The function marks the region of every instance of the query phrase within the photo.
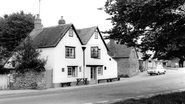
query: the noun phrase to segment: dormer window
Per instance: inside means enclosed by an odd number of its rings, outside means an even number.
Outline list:
[[[73,37],[73,29],[71,29],[73,28],[69,29],[69,37]]]
[[[94,34],[95,39],[98,39],[98,32],[96,30]]]

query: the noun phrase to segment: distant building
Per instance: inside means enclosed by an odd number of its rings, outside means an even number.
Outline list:
[[[131,47],[127,47],[126,45],[117,44],[114,40],[111,39],[109,43],[107,45],[109,49],[109,52],[108,52],[111,57],[117,61],[118,65],[118,75],[121,76],[126,76],[130,77],[135,75],[139,73],[139,61],[137,53],[135,49],[136,48]]]
[[[180,59],[178,58],[174,58],[172,59],[167,61],[166,64],[167,62],[167,67],[184,67],[185,63],[185,60],[182,65],[182,62],[180,65]]]

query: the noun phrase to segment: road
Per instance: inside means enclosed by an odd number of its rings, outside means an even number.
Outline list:
[[[171,70],[167,70],[167,73],[164,75],[149,76],[146,72],[141,73],[138,75],[131,78],[125,78],[120,80],[122,81],[117,81],[109,83],[103,83],[96,85],[91,85],[76,87],[70,87],[64,88],[52,89],[37,91],[32,93],[18,94],[0,96],[0,104],[88,104],[100,102],[108,102],[106,101],[125,99],[132,97],[138,97],[159,93],[181,89],[185,89],[185,69],[173,70],[169,69]]]

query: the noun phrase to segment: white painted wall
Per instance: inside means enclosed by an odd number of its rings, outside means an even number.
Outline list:
[[[53,48],[42,48],[38,49],[42,51],[41,52],[40,54],[41,54],[40,58],[43,59],[47,60],[45,67],[47,71],[47,68],[51,68],[54,69],[55,67],[54,68],[55,58],[54,60],[55,56],[55,53],[54,55],[55,50],[54,46]]]
[[[97,79],[114,78],[117,77],[117,62],[113,59],[107,54],[107,50],[100,36],[100,34],[98,35],[98,39],[95,39],[94,36],[95,35],[94,33],[88,42],[86,46],[86,51],[85,49],[86,58],[85,56],[86,61],[86,65],[103,65],[103,75],[97,76]],[[91,58],[91,47],[93,46],[97,46],[101,49],[101,53],[100,57],[102,58],[99,59]],[[85,76],[88,77],[89,80],[90,78],[90,67],[87,67],[86,70],[86,75],[87,75],[89,76]],[[104,70],[104,67],[106,67],[106,70]]]
[[[55,67],[56,65],[55,69],[54,74],[55,72],[55,78],[56,78],[54,82],[55,83],[63,82],[76,81],[76,78],[83,77],[83,69],[80,73],[79,71],[79,67],[83,67],[83,53],[81,44],[74,31],[73,32],[73,37],[69,37],[69,33],[67,32],[66,34],[57,46],[55,50]],[[65,58],[65,46],[70,46],[75,47],[75,59],[69,59]],[[67,66],[77,66],[78,68],[78,72],[77,70],[78,76],[76,77],[68,77],[68,73]],[[62,68],[64,68],[64,72],[62,72]]]
[[[73,32],[73,37],[69,37],[69,33],[67,32],[66,34],[58,44],[56,47],[52,48],[46,48],[42,49],[42,57],[48,57],[48,61],[47,62],[46,67],[52,68],[53,70],[53,83],[69,82],[76,81],[76,78],[81,77],[83,77],[83,70],[80,72],[79,71],[79,67],[82,67],[82,70],[83,68],[83,52],[81,46],[81,44],[74,31]],[[65,46],[70,46],[75,47],[75,59],[69,59],[65,58]],[[68,77],[68,73],[67,66],[77,66],[78,68],[77,75],[79,76],[75,77]],[[64,68],[64,72],[62,72],[62,68]]]
[[[5,64],[4,67],[4,68],[13,69],[19,64],[16,62],[15,66],[13,66],[12,61],[15,61],[16,60],[17,52],[14,52],[12,55]]]

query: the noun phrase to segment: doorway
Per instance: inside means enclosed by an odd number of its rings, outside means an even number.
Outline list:
[[[91,80],[90,81],[91,85],[93,83],[97,83],[97,69],[96,71],[97,67],[91,67],[91,71],[90,74],[91,72],[90,76]]]

